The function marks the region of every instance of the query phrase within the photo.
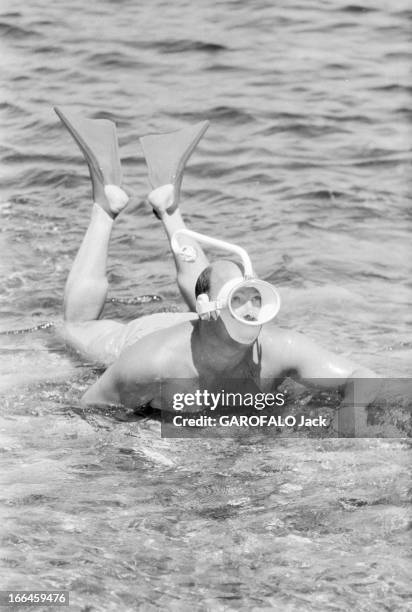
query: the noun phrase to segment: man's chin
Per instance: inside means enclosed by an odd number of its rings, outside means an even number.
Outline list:
[[[259,334],[261,330],[261,325],[255,326],[247,325],[247,322],[243,323],[236,321],[233,319],[230,321],[226,320],[222,320],[222,321],[227,332],[231,339],[241,344],[251,344],[255,341]]]
[[[239,338],[237,341],[244,344],[252,344],[257,338],[258,337],[261,330],[261,326],[254,326],[252,327],[250,326],[239,335],[240,340]]]

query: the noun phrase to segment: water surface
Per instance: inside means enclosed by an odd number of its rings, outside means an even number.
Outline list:
[[[390,378],[410,374],[412,341],[410,308],[411,152],[411,10],[406,0],[355,3],[317,0],[269,3],[220,0],[211,3],[104,1],[58,3],[3,1],[0,12],[3,63],[2,86],[0,315],[2,330],[32,327],[44,321],[59,321],[64,283],[89,218],[90,192],[85,163],[50,107],[63,104],[90,117],[109,117],[117,122],[125,180],[133,202],[115,224],[109,259],[110,297],[125,298],[151,293],[163,296],[163,302],[132,305],[108,303],[105,315],[125,320],[163,308],[181,308],[168,247],[160,225],[142,202],[149,187],[137,136],[156,130],[171,130],[207,118],[212,122],[185,173],[182,207],[191,228],[236,242],[247,248],[260,276],[278,285],[284,301],[278,324],[305,332],[325,347],[342,353]],[[79,398],[99,372],[68,353],[52,328],[29,334],[0,336],[2,475],[2,583],[9,588],[69,588],[74,610],[371,610],[407,610],[410,590],[407,556],[410,543],[408,501],[410,454],[404,440],[289,440],[244,435],[232,440],[161,440],[156,418],[120,421],[121,415],[79,412]]]

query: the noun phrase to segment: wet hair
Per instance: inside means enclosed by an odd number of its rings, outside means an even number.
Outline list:
[[[195,289],[195,294],[196,298],[201,294],[207,294],[210,298],[211,280],[212,273],[213,267],[213,263],[204,269],[199,276],[196,282]],[[219,260],[222,261],[226,261],[235,264],[240,270],[243,276],[244,272],[243,265],[231,260]]]
[[[209,295],[212,268],[211,264],[202,271],[198,278],[196,282],[195,289],[195,294],[196,298],[201,294],[205,293],[205,294]]]

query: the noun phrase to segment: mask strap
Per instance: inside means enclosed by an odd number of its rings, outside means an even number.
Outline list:
[[[207,236],[187,229],[180,229],[173,233],[171,240],[171,248],[175,254],[185,261],[195,261],[197,258],[197,253],[194,248],[187,245],[180,247],[178,240],[178,236],[186,236],[194,239],[201,243],[221,249],[238,255],[242,261],[244,269],[244,279],[247,280],[255,277],[251,261],[248,254],[245,249],[234,244]]]

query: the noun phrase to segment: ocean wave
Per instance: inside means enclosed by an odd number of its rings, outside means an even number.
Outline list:
[[[147,44],[150,48],[154,48],[164,53],[177,53],[195,51],[210,53],[214,54],[219,52],[228,50],[227,46],[217,43],[186,39],[174,40],[169,40],[153,41]]]
[[[27,152],[28,153],[17,152],[12,152],[3,156],[2,159],[3,163],[10,164],[33,163],[40,164],[38,163],[55,165],[57,162],[57,157],[53,154],[33,153]],[[63,157],[65,158],[60,159],[59,162],[64,164],[71,158],[67,158]]]
[[[36,53],[41,54],[56,54],[63,53],[64,51],[63,47],[59,45],[51,44],[49,45],[45,45],[43,46],[41,45],[36,48]]]
[[[12,24],[5,22],[0,22],[0,35],[6,39],[13,40],[21,40],[29,38],[40,38],[41,36],[39,33],[32,29],[28,29]]]
[[[157,51],[167,54],[174,54],[188,52],[204,52],[210,54],[216,54],[223,51],[227,51],[229,48],[223,44],[212,42],[207,42],[199,40],[172,38],[160,39],[153,39],[147,40],[140,38],[141,39],[123,40],[121,41],[123,46],[137,50],[141,49]]]
[[[232,106],[223,105],[215,107],[204,108],[194,111],[177,111],[170,112],[166,111],[165,115],[174,119],[177,117],[181,120],[189,122],[196,122],[207,119],[213,123],[226,122],[235,125],[249,124],[255,121],[253,114],[243,109]]]
[[[238,124],[249,123],[255,120],[254,116],[250,113],[242,109],[231,106],[216,106],[218,107],[213,107],[207,112],[207,116],[209,117],[211,121],[229,121],[233,124]]]
[[[214,63],[212,64],[208,65],[203,69],[207,72],[216,73],[226,73],[236,71],[238,68],[232,65],[220,63]]]
[[[15,103],[13,102],[9,102],[3,101],[5,102],[0,102],[0,109],[1,111],[5,111],[10,114],[8,115],[11,117],[17,117],[23,114],[24,112],[23,108]]]
[[[412,85],[403,84],[397,83],[388,83],[384,85],[375,86],[369,87],[372,91],[395,92],[404,92],[408,94],[412,94]]]
[[[88,64],[95,64],[103,68],[133,69],[145,66],[145,64],[137,57],[128,56],[118,51],[106,51],[89,55],[86,60]]]
[[[49,186],[65,185],[68,188],[73,189],[84,183],[83,176],[71,174],[67,167],[57,168],[54,167],[40,168],[36,167],[22,168],[18,174],[19,180],[19,190],[30,188],[39,187],[45,188]],[[5,179],[4,185],[10,188],[13,184],[15,185],[11,179]],[[23,198],[27,198],[30,202],[30,196],[23,196]],[[15,199],[16,195],[12,197]]]
[[[7,19],[17,19],[21,17],[22,17],[22,13],[18,12],[6,12],[1,15],[2,18]]]
[[[341,12],[351,13],[358,14],[374,12],[375,12],[379,9],[369,6],[359,5],[347,5],[343,7],[341,7],[336,9],[336,11]]]
[[[340,199],[349,197],[349,193],[334,190],[324,189],[317,189],[319,190],[300,191],[292,196],[295,198],[314,200],[318,201],[319,200],[335,201],[336,199]]]

